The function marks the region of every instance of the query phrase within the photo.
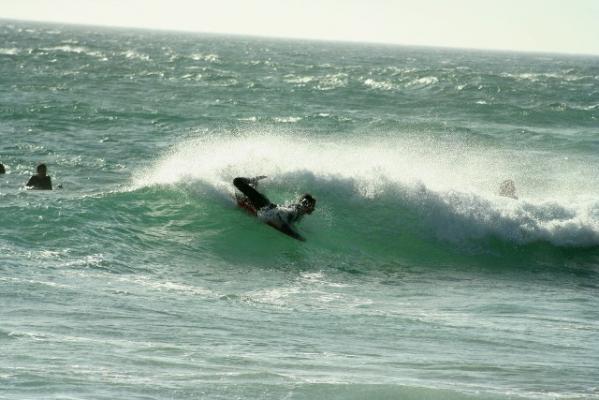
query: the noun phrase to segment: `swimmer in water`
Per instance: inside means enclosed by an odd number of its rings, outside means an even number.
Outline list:
[[[45,190],[52,190],[51,177],[47,175],[47,168],[45,164],[41,164],[37,166],[37,174],[32,176],[29,180],[26,185],[28,189]]]

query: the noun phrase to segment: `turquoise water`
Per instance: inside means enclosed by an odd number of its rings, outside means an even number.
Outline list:
[[[281,40],[79,27],[0,21],[0,160],[8,169],[0,180],[0,398],[113,399],[599,399],[599,57],[507,53]],[[235,209],[231,181],[235,176],[269,175],[260,187],[273,201],[285,203],[308,191],[318,199],[317,210],[298,227],[308,242],[296,242]],[[46,162],[57,191],[26,191],[23,186],[39,162]],[[507,178],[515,181],[518,200],[498,196],[499,184]]]

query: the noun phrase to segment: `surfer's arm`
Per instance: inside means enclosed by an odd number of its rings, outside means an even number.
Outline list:
[[[285,223],[280,226],[280,230],[284,233],[298,240],[302,241],[306,241],[306,239],[298,233],[288,224]]]
[[[251,178],[248,179],[248,183],[251,185],[256,186],[260,180],[267,178],[267,176],[260,175],[262,176],[258,176]]]

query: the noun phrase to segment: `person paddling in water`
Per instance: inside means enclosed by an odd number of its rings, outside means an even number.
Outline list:
[[[37,167],[37,174],[32,176],[27,183],[26,186],[28,189],[45,190],[52,190],[51,177],[47,175],[47,168],[45,164],[39,164]]]
[[[315,198],[307,193],[301,196],[297,203],[289,205],[278,205],[274,204],[265,196],[256,190],[258,182],[267,176],[260,176],[253,178],[236,177],[233,181],[234,186],[243,194],[243,196],[236,194],[237,204],[261,220],[288,235],[299,240],[306,241],[294,228],[294,224],[299,222],[305,214],[310,214],[314,211],[316,202]]]

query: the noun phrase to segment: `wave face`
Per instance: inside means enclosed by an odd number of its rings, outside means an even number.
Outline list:
[[[187,398],[230,399],[397,398],[490,399],[599,398],[596,388],[599,340],[599,162],[599,60],[595,58],[308,42],[61,26],[0,21],[0,79],[0,159],[8,172],[0,177],[0,387],[5,398]],[[296,242],[236,208],[232,181],[236,176],[268,175],[259,187],[274,203],[289,203],[307,191],[317,197],[317,210],[298,225],[307,242]],[[27,191],[23,187],[38,162],[47,163],[56,191]],[[515,185],[514,197],[500,196],[500,185],[510,179]]]

